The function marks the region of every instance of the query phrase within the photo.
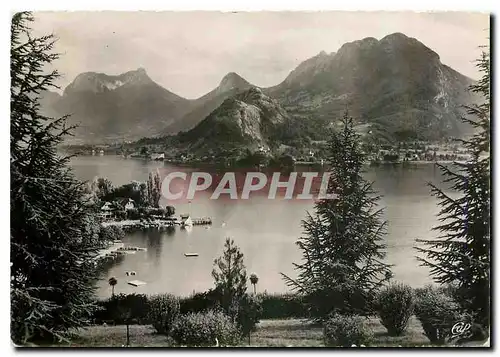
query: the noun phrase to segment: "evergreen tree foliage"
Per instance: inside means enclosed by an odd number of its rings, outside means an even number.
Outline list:
[[[311,318],[322,321],[331,313],[364,313],[371,309],[370,301],[379,287],[392,276],[389,265],[383,262],[385,255],[385,246],[383,242],[386,223],[381,220],[382,210],[377,206],[379,197],[373,189],[371,183],[362,178],[363,155],[361,151],[362,142],[353,127],[353,120],[346,112],[342,120],[343,128],[339,131],[333,132],[329,144],[329,154],[328,161],[331,171],[327,192],[337,195],[336,199],[321,199],[315,205],[315,215],[309,214],[302,223],[306,234],[297,241],[303,257],[302,262],[294,265],[298,275],[295,280],[283,274],[286,283],[305,298]]]
[[[91,185],[91,191],[95,193],[98,199],[102,200],[105,197],[109,195],[113,192],[114,188],[110,180],[100,177],[96,177],[93,181]]]
[[[161,197],[161,179],[159,173],[150,173],[149,176],[147,183],[147,192],[149,204],[150,206],[155,208],[159,208],[159,204]]]
[[[58,56],[53,53],[54,39],[51,35],[35,38],[31,36],[29,25],[33,20],[31,13],[17,13],[12,17],[11,32],[11,158],[10,162],[11,178],[11,242],[11,338],[17,344],[44,339],[63,338],[71,327],[83,327],[95,308],[93,301],[95,271],[91,258],[95,255],[98,242],[98,228],[84,199],[85,185],[74,178],[72,172],[67,168],[68,158],[59,157],[55,149],[72,128],[65,125],[65,118],[53,119],[41,115],[39,109],[39,94],[52,87],[58,71],[46,71]]]
[[[246,269],[243,262],[243,255],[232,239],[226,238],[223,255],[214,261],[214,268],[212,273],[217,291],[220,297],[220,302],[221,306],[228,315],[234,318],[237,316],[240,302],[246,294],[247,286],[247,278]]]
[[[475,133],[471,138],[460,140],[470,153],[470,158],[466,163],[455,162],[450,166],[438,165],[445,178],[444,183],[450,186],[452,190],[458,193],[458,197],[449,194],[434,184],[430,184],[431,194],[439,200],[440,209],[439,216],[440,224],[433,229],[440,233],[436,239],[417,240],[420,244],[416,249],[422,256],[417,257],[423,265],[430,268],[430,272],[435,281],[440,284],[451,284],[457,288],[457,297],[462,307],[473,315],[478,323],[489,326],[490,264],[490,160],[489,156],[490,142],[490,53],[484,52],[476,64],[483,74],[480,81],[471,86],[470,90],[482,96],[484,101],[480,104],[466,106],[468,117],[461,119],[475,128]]]

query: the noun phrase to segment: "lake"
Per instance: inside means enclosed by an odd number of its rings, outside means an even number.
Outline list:
[[[305,218],[306,212],[313,209],[313,202],[306,200],[289,201],[281,199],[270,200],[261,196],[250,196],[250,200],[210,200],[206,197],[197,197],[193,202],[170,202],[176,209],[176,214],[189,213],[194,217],[210,216],[213,220],[212,227],[196,226],[187,230],[179,227],[166,231],[152,230],[127,234],[123,242],[136,246],[147,247],[147,251],[126,256],[122,261],[116,263],[107,273],[108,278],[112,276],[118,278],[115,293],[142,293],[151,294],[165,292],[181,295],[204,291],[213,286],[211,273],[214,259],[221,255],[225,238],[230,236],[242,250],[248,274],[255,273],[259,276],[258,291],[277,292],[289,291],[279,273],[295,276],[292,263],[301,261],[301,253],[295,243],[302,232],[301,220]],[[407,167],[399,165],[367,168],[365,178],[375,181],[374,186],[383,197],[380,203],[385,209],[384,217],[388,220],[387,247],[387,262],[393,265],[394,279],[418,287],[431,282],[427,268],[419,266],[413,249],[416,238],[428,238],[436,234],[430,230],[437,223],[436,214],[439,210],[436,199],[430,196],[427,182],[440,183],[442,178],[439,170],[432,163]],[[81,156],[72,159],[71,164],[77,177],[82,180],[92,180],[96,176],[108,178],[116,186],[128,183],[134,180],[145,181],[150,172],[160,169],[187,171],[194,170],[186,167],[180,168],[159,162],[110,156]],[[111,291],[106,278],[98,283],[98,296],[110,297]],[[148,283],[139,287],[130,286],[126,282],[137,279]],[[184,257],[185,252],[198,252],[199,257]],[[137,276],[126,277],[125,271],[137,271]]]

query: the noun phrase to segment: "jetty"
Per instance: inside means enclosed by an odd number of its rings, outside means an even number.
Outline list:
[[[134,251],[132,252],[141,251],[147,251],[147,248],[137,247],[131,246],[127,247],[123,246],[125,247],[118,248],[118,251]]]
[[[202,218],[196,218],[192,219],[193,226],[194,225],[212,225],[212,219],[209,217],[206,217]]]
[[[109,246],[106,248],[100,250],[97,254],[94,259],[97,260],[104,258],[113,257],[117,255],[118,250],[123,249],[125,245],[121,242],[117,243],[113,243]]]
[[[112,260],[117,258],[117,257],[129,254],[134,254],[139,251],[147,251],[147,248],[143,248],[131,246],[125,246],[124,242],[119,241],[115,241],[108,245],[109,246],[100,250],[93,259],[96,264],[100,261],[109,259]]]

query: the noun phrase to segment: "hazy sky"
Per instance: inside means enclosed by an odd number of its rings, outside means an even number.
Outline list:
[[[488,42],[489,15],[477,13],[347,12],[257,12],[251,13],[183,12],[39,12],[34,14],[36,21],[33,26],[36,33],[54,33],[59,39],[56,50],[64,54],[55,66],[65,75],[59,83],[64,87],[81,72],[90,71],[117,74],[143,66],[154,81],[177,94],[189,98],[199,97],[216,87],[227,72],[236,72],[253,84],[265,87],[278,84],[301,62],[323,51],[336,52],[342,44],[367,37],[381,38],[393,32],[401,32],[420,41],[438,53],[443,63],[476,80],[479,76],[473,62],[480,54],[479,46]]]

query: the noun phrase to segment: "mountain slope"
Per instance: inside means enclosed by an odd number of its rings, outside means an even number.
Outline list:
[[[247,90],[227,99],[201,122],[191,130],[180,135],[181,143],[193,152],[211,151],[216,152],[238,148],[249,148],[268,147],[274,135],[281,131],[288,118],[288,114],[281,107],[277,101],[265,95],[260,89],[253,87]]]
[[[460,122],[460,106],[475,100],[466,90],[473,81],[441,63],[438,55],[420,42],[401,33],[395,33],[378,40],[370,38],[344,44],[337,53],[327,54],[323,52],[299,65],[281,84],[265,90],[268,94],[278,99],[288,112],[296,116],[320,118],[327,122],[340,118],[347,107],[353,116],[393,136],[403,131],[412,132],[420,137],[428,139],[437,139],[446,135],[462,135],[466,129]]]
[[[79,126],[75,133],[76,137],[86,141],[118,140],[125,139],[131,140],[146,136],[158,135],[164,128],[183,115],[190,109],[191,102],[167,90],[151,80],[143,68],[116,76],[111,76],[100,73],[88,72],[78,75],[72,83],[66,87],[62,96],[49,107],[59,115],[71,114],[70,122]]]
[[[204,119],[214,110],[221,105],[224,101],[240,92],[252,87],[252,85],[236,73],[230,72],[222,79],[218,87],[201,97],[193,101],[191,110],[181,118],[170,125],[165,129],[165,134],[174,134],[180,131],[186,131],[191,129],[194,127]]]

